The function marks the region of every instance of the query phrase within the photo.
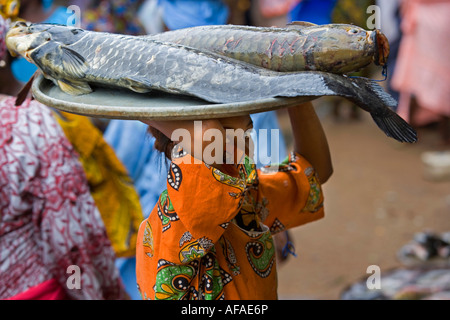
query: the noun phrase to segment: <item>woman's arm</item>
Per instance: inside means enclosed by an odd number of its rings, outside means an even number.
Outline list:
[[[321,184],[325,183],[329,178],[333,172],[331,157],[327,139],[324,130],[311,102],[307,102],[297,106],[288,108],[288,112],[293,132],[294,142],[294,151],[298,153],[308,160],[315,169]]]

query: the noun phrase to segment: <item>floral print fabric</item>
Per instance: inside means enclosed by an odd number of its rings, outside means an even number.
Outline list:
[[[53,117],[50,109],[35,101],[26,100],[19,108],[14,105],[15,97],[0,96],[0,299],[13,297],[54,278],[71,299],[121,299],[124,293],[115,264],[115,255],[108,238],[100,215],[90,194],[84,171],[78,160],[78,156]],[[70,274],[66,272],[71,264],[80,267],[80,289],[69,290],[66,283]]]
[[[140,226],[137,247],[137,283],[143,299],[226,299],[237,300],[277,298],[277,283],[275,251],[272,234],[323,218],[323,195],[313,168],[305,159],[294,153],[280,166],[278,172],[270,174],[259,171],[248,159],[242,164],[235,167],[230,166],[230,173],[224,173],[205,164],[194,164],[191,155],[181,152],[170,164],[167,187],[151,214]]]

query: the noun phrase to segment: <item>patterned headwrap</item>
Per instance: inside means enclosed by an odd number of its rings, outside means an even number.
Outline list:
[[[0,14],[0,60],[3,60],[5,57],[7,50],[5,40],[5,36],[8,28],[6,22]]]

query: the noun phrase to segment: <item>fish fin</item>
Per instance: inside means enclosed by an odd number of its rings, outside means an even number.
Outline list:
[[[414,128],[395,112],[391,107],[397,106],[397,101],[380,86],[375,81],[370,81],[366,84],[366,88],[377,96],[387,107],[381,112],[376,112],[370,113],[374,121],[381,130],[388,136],[395,139],[400,142],[404,142],[413,143],[417,141],[417,133]]]
[[[376,124],[387,136],[395,139],[400,142],[404,142],[413,143],[417,142],[417,132],[401,117],[395,112],[391,110],[391,112],[380,115],[375,114],[371,113],[372,118]]]
[[[129,88],[133,91],[139,93],[147,93],[151,91],[152,91],[152,90],[148,88],[144,88],[140,87],[130,86]]]
[[[124,78],[124,80],[127,84],[128,88],[133,91],[139,93],[147,93],[151,91],[151,83],[144,79],[128,77],[129,78]]]
[[[300,29],[307,27],[311,27],[316,26],[318,25],[310,22],[302,21],[294,21],[292,22],[287,24],[285,28]]]
[[[33,81],[36,77],[38,75],[39,71],[36,71],[30,78],[27,83],[23,86],[17,95],[15,103],[15,106],[20,106],[24,102],[28,95],[30,91]]]
[[[76,82],[64,80],[57,80],[57,83],[59,87],[62,91],[71,95],[78,95],[87,94],[93,91],[89,84],[85,82]]]
[[[375,123],[387,136],[395,139],[400,142],[404,142],[413,143],[417,141],[417,134],[414,128],[394,111],[398,104],[396,100],[377,83],[371,79],[363,78],[348,78],[343,76],[325,73],[321,73],[326,87],[337,95],[346,98],[356,104],[364,110],[370,113]]]
[[[64,71],[76,78],[80,78],[84,77],[86,72],[88,68],[88,65],[84,57],[77,52],[65,46],[61,46],[62,54],[62,63]]]

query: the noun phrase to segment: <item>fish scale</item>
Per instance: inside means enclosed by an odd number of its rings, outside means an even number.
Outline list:
[[[307,96],[313,98],[324,96],[339,96],[349,99],[371,114],[376,124],[390,137],[402,142],[415,142],[417,138],[415,131],[390,108],[396,107],[396,101],[377,84],[369,79],[352,78],[325,72],[279,72],[257,67],[251,64],[221,56],[208,51],[202,51],[178,44],[115,34],[79,30],[74,36],[70,27],[46,27],[37,25],[35,29],[44,29],[54,38],[42,37],[42,43],[28,55],[45,75],[59,85],[63,91],[73,94],[88,93],[94,86],[121,87],[140,92],[159,90],[171,93],[193,96],[214,103],[237,103],[277,97],[290,97]],[[10,50],[14,51],[13,33],[8,33],[7,42]],[[105,62],[95,64],[97,58]],[[27,30],[32,34],[39,31]],[[37,45],[34,41],[31,46]]]

